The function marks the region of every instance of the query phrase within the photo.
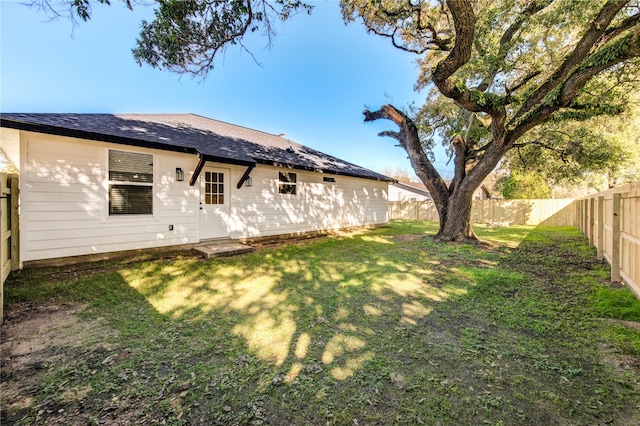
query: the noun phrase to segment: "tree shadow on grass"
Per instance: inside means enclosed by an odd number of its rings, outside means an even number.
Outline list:
[[[149,263],[120,272],[127,283],[146,298],[158,313],[185,327],[198,330],[196,339],[189,340],[191,359],[195,361],[213,345],[223,345],[225,360],[233,360],[231,367],[249,365],[257,371],[249,382],[229,392],[220,392],[216,370],[207,365],[202,377],[209,377],[216,386],[199,385],[217,397],[200,401],[198,412],[208,419],[223,422],[233,418],[258,419],[262,413],[276,423],[317,422],[349,422],[369,410],[369,420],[383,422],[394,418],[393,410],[384,399],[384,389],[390,387],[400,392],[413,382],[412,363],[425,361],[424,351],[410,346],[416,329],[438,306],[454,296],[465,294],[473,284],[469,277],[441,261],[435,243],[425,236],[425,226],[412,225],[309,242],[222,261]],[[257,413],[247,412],[247,405],[260,407]],[[370,408],[381,403],[380,413]],[[445,255],[453,258],[455,249]],[[252,398],[245,397],[247,388]]]

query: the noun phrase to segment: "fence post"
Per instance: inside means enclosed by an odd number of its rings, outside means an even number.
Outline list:
[[[598,196],[598,208],[597,219],[598,223],[597,230],[597,260],[603,260],[604,256],[603,257],[604,246],[604,196]]]
[[[20,241],[19,218],[19,176],[13,175],[9,177],[11,196],[10,200],[11,236],[11,271],[20,269]]]
[[[583,220],[582,213],[582,206],[583,200],[578,200],[576,204],[577,226],[580,231],[582,231],[582,218]]]
[[[594,204],[596,200],[595,198],[589,198],[589,245],[594,245],[596,241],[596,239],[594,233],[595,223],[596,221],[594,216],[595,208]]]
[[[611,282],[620,282],[620,233],[621,193],[613,193],[613,209],[612,240],[611,272]]]

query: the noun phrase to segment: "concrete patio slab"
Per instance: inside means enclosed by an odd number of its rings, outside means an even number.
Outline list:
[[[254,248],[253,247],[236,242],[225,241],[223,242],[216,242],[206,243],[200,246],[195,247],[194,250],[198,251],[206,258],[224,257],[253,252]]]

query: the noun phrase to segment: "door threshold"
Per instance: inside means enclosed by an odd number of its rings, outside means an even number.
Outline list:
[[[230,237],[217,237],[219,238],[201,239],[197,245],[198,246],[205,245],[222,244],[227,243],[233,241]]]

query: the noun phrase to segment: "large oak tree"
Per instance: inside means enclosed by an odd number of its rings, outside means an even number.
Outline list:
[[[555,127],[561,131],[564,123],[588,120],[599,115],[616,114],[624,110],[629,92],[637,90],[640,49],[640,9],[637,2],[629,0],[591,1],[566,0],[504,1],[477,0],[401,1],[342,0],[342,8],[346,20],[362,19],[369,31],[389,39],[394,47],[420,55],[421,70],[417,87],[431,89],[431,96],[419,113],[413,116],[391,105],[365,111],[365,121],[385,119],[396,123],[398,131],[383,131],[380,135],[394,137],[406,151],[416,173],[431,192],[440,217],[439,241],[477,239],[470,225],[472,194],[509,151],[531,145],[544,146],[545,140],[536,130]],[[453,179],[448,185],[434,167],[428,155],[434,133],[449,137],[455,170]],[[582,142],[577,135],[563,139],[566,145],[578,150]]]

